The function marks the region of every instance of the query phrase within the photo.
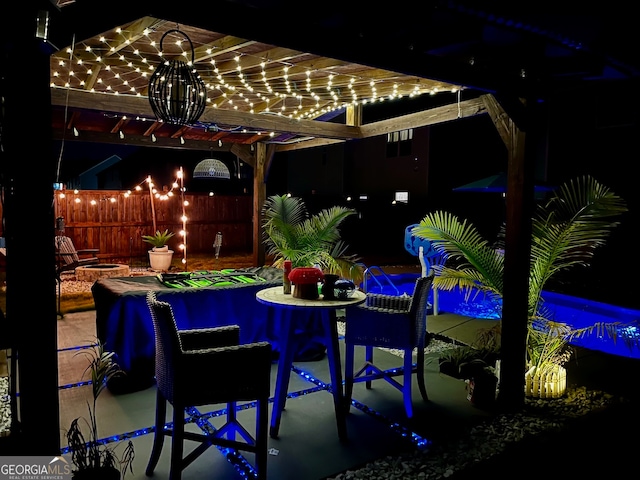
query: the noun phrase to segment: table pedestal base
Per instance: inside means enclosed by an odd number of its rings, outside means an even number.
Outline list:
[[[339,346],[335,310],[322,310],[321,315],[325,337],[331,380],[330,388],[333,398],[337,425],[338,435],[341,440],[347,440],[346,419],[346,410],[344,404],[344,398]],[[283,343],[284,347],[279,360],[270,428],[270,435],[273,439],[278,437],[280,423],[282,412],[285,408],[295,348],[295,344],[293,340],[292,315],[287,315],[282,326],[282,331],[286,335]]]

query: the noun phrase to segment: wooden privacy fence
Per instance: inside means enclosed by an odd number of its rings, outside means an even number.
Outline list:
[[[141,240],[142,235],[154,234],[151,196],[149,192],[138,191],[127,194],[122,191],[96,190],[63,190],[55,192],[54,199],[55,218],[62,217],[64,221],[64,234],[72,238],[76,249],[97,248],[101,262],[114,263],[131,263],[132,259],[140,259],[144,261],[151,246]],[[178,257],[182,252],[178,247],[183,241],[182,232],[183,202],[186,219],[186,238],[187,254],[214,253],[213,245],[217,233],[222,232],[222,251],[251,252],[253,247],[252,229],[253,213],[253,200],[251,196],[210,196],[206,193],[185,194],[184,203],[178,194],[163,200],[153,198],[157,230],[163,231],[167,229],[175,233],[168,244]]]

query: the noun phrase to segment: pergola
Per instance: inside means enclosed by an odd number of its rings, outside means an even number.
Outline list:
[[[394,12],[370,13],[357,5],[325,4],[320,12],[298,16],[293,2],[181,2],[180,6],[158,7],[152,16],[136,4],[100,10],[91,2],[41,1],[36,5],[13,5],[11,34],[4,32],[2,146],[6,217],[8,297],[6,314],[14,328],[13,339],[20,356],[20,413],[24,438],[40,438],[28,454],[48,454],[59,447],[54,254],[51,227],[53,223],[51,186],[56,174],[48,140],[81,138],[97,142],[121,141],[169,148],[228,149],[254,168],[254,263],[264,262],[259,230],[259,211],[265,199],[265,183],[273,156],[280,151],[314,147],[488,113],[508,151],[505,267],[503,316],[514,319],[503,325],[501,403],[504,408],[518,408],[523,401],[524,342],[526,331],[530,228],[534,178],[533,148],[544,136],[537,118],[547,93],[589,80],[608,81],[610,73],[634,80],[640,70],[623,47],[615,59],[596,38],[590,48],[563,28],[551,29],[553,16],[520,15],[510,7],[497,6],[490,12],[479,11],[463,2],[426,2],[419,16],[405,3]],[[210,104],[196,126],[171,126],[156,121],[145,95],[144,76],[136,71],[151,62],[149,35],[157,37],[177,26],[194,42],[194,62],[207,63]],[[361,124],[363,100],[376,98],[371,85],[380,85],[380,96],[392,99],[394,95],[429,94],[444,90],[474,91],[474,96],[436,108],[366,125]],[[245,101],[259,85],[279,92],[269,102]],[[35,295],[42,296],[25,311],[24,298]],[[344,124],[333,122],[339,109],[346,112]],[[28,58],[28,75],[15,67]],[[294,80],[299,95],[285,95]],[[124,26],[130,37],[113,27]]]

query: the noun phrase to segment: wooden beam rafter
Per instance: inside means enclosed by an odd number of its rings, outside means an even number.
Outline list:
[[[256,131],[289,133],[296,137],[289,142],[274,143],[276,151],[289,151],[326,145],[353,139],[366,138],[409,128],[416,128],[481,114],[487,114],[488,110],[483,96],[453,104],[447,105],[360,126],[310,120],[294,120],[274,115],[261,114],[257,115],[212,108],[206,110],[201,119],[203,123],[244,126],[249,132]],[[118,111],[129,118],[142,117],[154,117],[147,99],[135,97],[94,94],[87,92],[69,91],[69,107],[73,109],[81,109]],[[210,144],[229,135],[229,131],[219,130],[206,140],[192,140],[185,143],[199,150],[208,150]],[[52,89],[51,96],[54,105],[64,105],[67,99],[64,90]],[[250,143],[269,143],[270,136],[255,133],[240,141]],[[146,145],[151,132],[157,130],[162,124],[149,128],[145,133],[146,139],[140,143]],[[181,127],[172,137],[176,139],[187,132],[187,127]],[[117,134],[117,126],[110,130]],[[156,134],[158,142],[162,138]]]

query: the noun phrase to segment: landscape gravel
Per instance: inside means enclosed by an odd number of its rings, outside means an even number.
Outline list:
[[[525,405],[521,412],[498,414],[490,417],[454,439],[439,443],[435,441],[426,448],[413,450],[402,455],[381,458],[358,468],[351,469],[323,480],[409,480],[446,479],[468,468],[488,460],[506,451],[508,447],[527,439],[555,432],[560,432],[576,420],[628,401],[602,391],[591,391],[583,387],[568,387],[565,396],[555,399],[525,398]],[[436,353],[456,347],[452,342],[433,338],[425,349],[425,354]],[[404,353],[399,350],[385,349],[389,352],[402,357]],[[338,322],[338,332],[344,334],[344,322]]]
[[[411,480],[444,479],[464,473],[465,469],[472,468],[506,452],[509,447],[526,440],[552,433],[560,433],[567,428],[577,419],[603,410],[625,401],[603,392],[589,391],[584,388],[576,388],[568,391],[564,397],[557,399],[526,399],[524,408],[521,413],[498,414],[479,424],[453,439],[440,443],[434,442],[424,449],[418,449],[396,456],[389,456],[378,459],[363,466],[340,473],[324,480]],[[527,474],[522,477],[516,476],[510,478],[526,478]],[[533,458],[531,468],[536,465]]]

